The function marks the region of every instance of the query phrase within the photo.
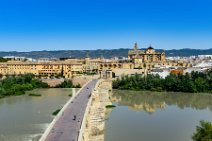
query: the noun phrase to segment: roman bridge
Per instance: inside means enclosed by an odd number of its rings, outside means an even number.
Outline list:
[[[93,91],[98,84],[98,79],[93,79],[85,84],[77,93],[77,94],[70,99],[61,110],[48,127],[45,132],[42,136],[39,141],[78,141],[79,136],[82,123],[90,97]]]

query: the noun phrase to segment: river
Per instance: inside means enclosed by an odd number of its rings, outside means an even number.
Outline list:
[[[75,91],[71,89],[51,88],[49,89],[36,89],[30,92],[28,92],[25,95],[8,97],[1,99],[0,100],[0,141],[38,141],[42,134],[48,126],[49,124],[53,119],[52,112],[53,112],[58,109],[62,108],[62,107],[70,98],[68,95]],[[38,97],[33,96],[29,96],[28,97],[28,93],[36,93],[43,95]]]
[[[146,92],[132,91],[114,90],[111,99],[116,106],[111,112],[106,122],[105,141],[192,141],[191,137],[196,130],[196,126],[199,125],[199,120],[206,120],[212,122],[212,95],[206,94],[197,94],[175,93],[168,93]]]

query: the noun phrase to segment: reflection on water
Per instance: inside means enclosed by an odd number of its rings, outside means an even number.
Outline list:
[[[111,97],[113,102],[116,102],[121,105],[126,105],[133,109],[138,110],[143,110],[147,112],[152,113],[156,111],[158,109],[163,109],[168,105],[175,105],[180,108],[183,109],[187,107],[193,108],[196,109],[200,109],[198,110],[209,108],[212,113],[212,95],[208,94],[200,94],[186,93],[188,94],[183,93],[163,92],[160,93],[156,92],[152,92],[132,91],[125,91],[115,90],[112,97]]]
[[[212,95],[204,94],[196,94],[174,93],[163,93],[151,92],[129,91],[114,90],[111,99],[117,106],[110,114],[109,118],[106,122],[106,127],[105,140],[108,141],[173,141],[192,141],[191,138],[196,126],[198,125],[200,120],[205,120],[212,121]]]
[[[33,93],[43,94],[42,95],[41,97],[34,97],[26,95],[12,97],[8,97],[3,99],[0,99],[0,141],[37,141],[53,119],[52,112],[59,108],[60,108],[67,102],[70,97],[68,95],[72,93],[72,89],[35,89],[37,90],[33,90]]]

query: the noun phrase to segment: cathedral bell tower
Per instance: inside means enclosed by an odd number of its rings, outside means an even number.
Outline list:
[[[138,48],[137,41],[134,45],[134,50],[138,50]]]

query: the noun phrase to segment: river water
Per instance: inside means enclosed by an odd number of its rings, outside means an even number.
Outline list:
[[[174,93],[162,93],[150,92],[128,91],[114,90],[113,95],[111,98],[113,102],[117,107],[112,110],[106,122],[105,141],[192,141],[191,137],[195,131],[197,126],[200,120],[206,120],[212,122],[212,95],[204,94],[196,94]]]
[[[38,141],[42,134],[48,126],[53,119],[52,112],[53,112],[58,109],[62,108],[62,107],[70,98],[68,95],[75,91],[71,90],[73,89],[62,89],[58,88],[58,89],[51,88],[49,89],[36,89],[31,92],[26,92],[29,93],[36,93],[41,94],[43,95],[38,97],[28,96],[28,94],[20,96],[6,97],[7,98],[0,99],[0,141]]]

